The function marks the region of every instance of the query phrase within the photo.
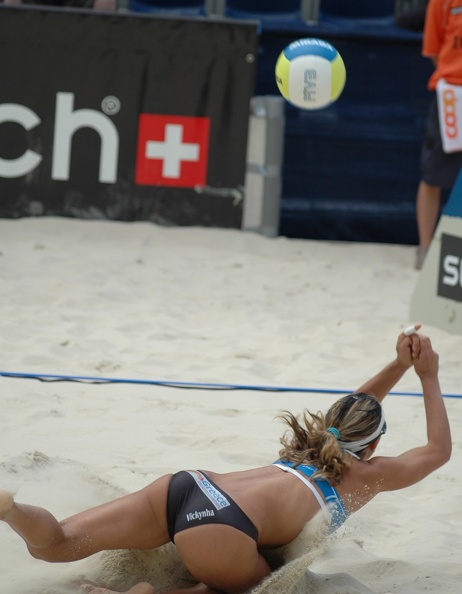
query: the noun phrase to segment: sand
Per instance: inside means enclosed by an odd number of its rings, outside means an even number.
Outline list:
[[[270,238],[234,230],[160,227],[147,223],[126,223],[50,218],[18,220],[0,220],[0,372],[9,373],[114,378],[118,383],[41,382],[35,379],[0,377],[2,410],[0,418],[0,484],[14,493],[18,501],[43,505],[60,518],[141,487],[166,472],[197,466],[223,472],[267,464],[276,458],[283,426],[275,417],[284,409],[323,411],[344,391],[352,391],[393,358],[396,337],[409,323],[409,303],[419,273],[413,269],[413,246],[308,241]],[[289,563],[256,590],[259,594],[340,593],[462,593],[462,533],[460,456],[462,445],[462,398],[446,398],[454,442],[452,461],[419,484],[396,493],[382,494],[355,515],[332,538],[320,543],[308,532],[286,553]],[[0,524],[2,594],[67,594],[77,592],[80,582],[91,580],[118,588],[149,575],[162,588],[187,578],[172,547],[150,554],[101,554],[73,564],[51,565],[30,558],[21,540],[5,524]],[[395,455],[426,440],[420,381],[411,370],[384,402],[389,430],[380,445],[380,454]],[[424,326],[440,356],[441,384],[445,394],[461,395],[462,337]],[[196,386],[202,384],[239,385],[235,390],[205,390]],[[306,389],[275,391],[244,389],[257,386]],[[162,387],[162,382],[184,382],[183,387]]]

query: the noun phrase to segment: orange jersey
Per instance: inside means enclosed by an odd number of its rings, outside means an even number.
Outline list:
[[[428,89],[434,90],[439,79],[444,78],[448,83],[462,85],[462,0],[430,0],[427,8],[424,31],[422,52],[424,56],[436,58],[437,62],[436,68],[428,82]]]

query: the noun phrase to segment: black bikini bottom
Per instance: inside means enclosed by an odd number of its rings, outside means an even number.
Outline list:
[[[221,490],[201,471],[181,471],[172,476],[169,487],[167,502],[167,518],[169,534],[172,541],[177,533],[189,528],[206,524],[223,524],[231,526],[243,532],[257,542],[258,536],[257,529],[249,518],[233,500],[225,492]]]

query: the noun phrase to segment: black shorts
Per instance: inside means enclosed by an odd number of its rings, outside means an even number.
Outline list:
[[[174,542],[174,538],[177,533],[189,528],[206,524],[223,524],[231,526],[243,532],[257,542],[258,536],[257,529],[249,518],[231,498],[224,491],[220,489],[201,471],[181,471],[172,476],[169,486],[167,500],[167,520],[170,539]]]
[[[435,94],[430,107],[421,155],[421,173],[423,181],[430,185],[442,188],[451,189],[455,183],[462,165],[462,152],[446,153],[443,150],[439,124],[437,102]]]

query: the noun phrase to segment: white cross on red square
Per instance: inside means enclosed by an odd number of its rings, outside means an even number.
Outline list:
[[[210,126],[210,119],[205,117],[198,117],[167,115],[141,114],[139,118],[139,125],[135,183],[139,185],[152,185],[186,187],[202,186],[206,184]]]

